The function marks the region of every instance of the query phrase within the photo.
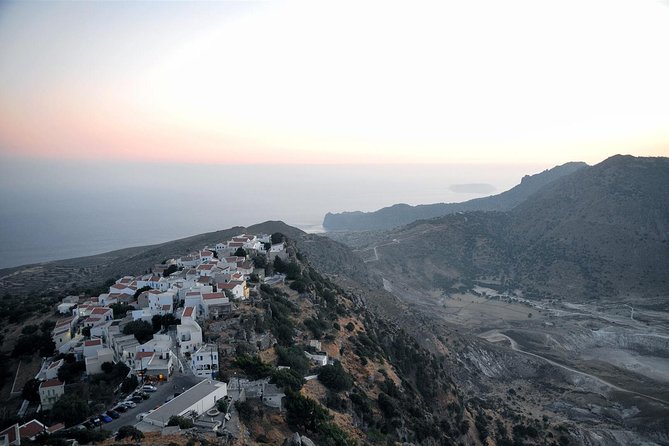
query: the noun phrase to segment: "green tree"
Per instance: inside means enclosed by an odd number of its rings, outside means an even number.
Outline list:
[[[153,333],[154,333],[152,324],[148,322],[141,320],[133,321],[127,324],[123,329],[123,333],[127,335],[129,334],[133,334],[139,343],[143,344],[153,338]]]
[[[284,241],[286,237],[281,233],[280,232],[276,232],[271,235],[271,243],[274,244],[278,244]]]
[[[71,426],[80,422],[89,415],[89,406],[87,401],[75,393],[66,393],[59,398],[54,405],[51,412],[54,419],[62,422],[67,426]]]
[[[275,349],[278,356],[278,365],[288,366],[299,374],[306,374],[310,368],[310,363],[303,350],[297,347],[288,347],[276,346]]]
[[[287,415],[286,419],[288,423],[295,428],[306,431],[317,432],[319,427],[331,418],[325,408],[324,408],[314,400],[297,393],[288,393],[286,405]]]
[[[273,266],[273,270],[277,273],[285,273],[286,271],[287,266],[285,262],[279,257],[278,256],[274,259]]]
[[[172,274],[178,270],[178,268],[176,264],[171,264],[165,269],[163,273],[163,277],[168,277]]]
[[[152,289],[150,286],[144,286],[144,287],[137,289],[135,293],[134,294],[134,299],[136,300],[143,292],[148,291]]]
[[[296,262],[292,261],[286,266],[285,272],[286,274],[286,278],[290,280],[296,280],[302,278],[301,271],[300,267]]]
[[[21,333],[24,335],[29,335],[37,332],[39,328],[38,326],[34,325],[27,325],[22,328]]]
[[[125,318],[127,311],[132,311],[136,309],[134,306],[128,304],[120,303],[114,303],[109,306],[113,311],[113,317],[115,320]]]
[[[44,333],[50,334],[53,329],[54,329],[55,325],[55,321],[47,319],[40,324],[40,330]]]
[[[184,429],[188,429],[193,427],[194,426],[193,421],[189,418],[181,416],[171,416],[168,422],[168,426],[179,426],[179,428]]]
[[[134,389],[138,387],[139,383],[137,378],[134,374],[129,377],[124,378],[124,379],[121,385],[121,392],[127,394],[134,390]]]
[[[229,402],[224,398],[217,400],[216,406],[219,411],[223,413],[227,413],[229,408]]]
[[[144,434],[138,429],[130,425],[126,425],[119,428],[115,437],[115,441],[119,441],[125,438],[130,437],[134,441],[140,441],[144,438]]]
[[[273,367],[269,364],[264,362],[257,356],[239,355],[234,361],[234,365],[240,368],[252,379],[260,379],[269,376],[272,372]]]
[[[331,390],[338,392],[348,390],[352,387],[353,381],[351,377],[342,367],[340,363],[336,363],[335,365],[327,365],[320,368],[318,374],[318,378],[321,383]]]
[[[73,383],[78,382],[82,374],[85,369],[85,363],[82,361],[77,361],[79,362],[69,363],[65,362],[58,371],[58,378],[62,381],[66,383]]]
[[[266,255],[257,255],[252,258],[252,260],[255,268],[266,268],[267,264],[268,264]]]
[[[244,251],[244,248],[240,247],[235,251],[234,256],[241,257],[246,257],[247,253],[245,249]]]
[[[40,384],[40,380],[34,378],[27,381],[24,386],[22,390],[22,397],[26,400],[33,402],[39,402],[40,400],[39,390]]]
[[[270,382],[282,388],[287,391],[297,392],[301,389],[305,382],[304,378],[296,371],[292,369],[282,369],[280,370],[275,370],[272,374],[272,378]]]

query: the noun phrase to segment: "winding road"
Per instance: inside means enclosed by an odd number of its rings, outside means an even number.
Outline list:
[[[516,341],[507,335],[496,330],[492,330],[478,336],[491,342],[498,342],[504,339],[510,341],[511,349],[520,353],[540,359],[552,365],[577,374],[588,377],[610,388],[618,391],[632,394],[658,402],[665,405],[669,406],[669,401],[623,388],[588,373],[569,367],[534,353],[528,352],[520,349]]]

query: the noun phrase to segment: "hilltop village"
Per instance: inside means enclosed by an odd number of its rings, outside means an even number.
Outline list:
[[[139,275],[117,277],[107,282],[105,291],[36,302],[28,317],[16,312],[2,334],[21,333],[9,346],[16,368],[6,382],[12,391],[1,415],[0,440],[6,445],[145,444],[171,446],[219,445],[350,446],[356,444],[378,444],[481,445],[494,437],[496,444],[568,444],[566,427],[536,412],[513,409],[525,400],[514,392],[487,400],[464,393],[452,379],[464,356],[451,352],[464,344],[457,334],[443,339],[443,347],[436,353],[423,348],[406,330],[368,310],[367,298],[374,299],[372,292],[364,297],[338,284],[336,276],[320,274],[305,256],[326,253],[329,261],[351,260],[333,243],[318,239],[292,240],[277,232],[270,235],[244,233],[174,258],[165,258]],[[381,301],[393,311],[403,311],[383,296]],[[411,319],[413,325],[425,324],[420,319]]]
[[[44,359],[39,373],[29,382],[38,397],[32,402],[25,400],[19,415],[34,413],[36,418],[24,423],[16,423],[0,433],[6,444],[18,444],[74,428],[94,432],[108,430],[118,437],[131,426],[141,433],[157,432],[167,436],[182,428],[204,435],[216,435],[229,440],[243,437],[234,403],[254,399],[263,406],[280,412],[284,410],[285,392],[266,374],[255,369],[268,366],[253,356],[274,346],[278,340],[270,330],[244,330],[244,322],[262,323],[262,314],[272,311],[270,305],[263,305],[258,297],[261,291],[279,297],[279,288],[285,288],[286,277],[294,279],[301,274],[295,255],[281,234],[267,235],[241,234],[229,240],[153,266],[145,275],[119,277],[106,292],[93,297],[67,296],[57,306],[58,319],[51,332],[55,355]],[[279,375],[292,380],[315,379],[316,375],[303,377],[309,369],[334,363],[316,339],[306,339],[303,350],[287,349],[283,351],[286,361],[298,364],[296,372],[286,365],[278,367]],[[87,402],[82,395],[80,382],[98,382],[114,382],[113,396],[97,399],[89,395]],[[305,282],[292,280],[291,286],[296,294],[305,291]],[[228,367],[240,371],[232,376],[220,368],[227,361]],[[75,406],[80,397],[87,408]],[[292,340],[292,333],[285,332],[284,336]],[[297,351],[301,358],[290,358]]]

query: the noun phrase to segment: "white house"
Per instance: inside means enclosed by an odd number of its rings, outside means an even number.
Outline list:
[[[136,348],[140,344],[132,333],[131,335],[119,336],[113,338],[112,345],[116,360],[123,362],[130,367],[133,368],[134,363],[134,359],[136,352]]]
[[[316,365],[320,366],[324,366],[328,364],[328,356],[326,352],[322,352],[312,353],[314,354],[304,351],[305,355]]]
[[[214,259],[214,254],[211,250],[207,249],[204,249],[199,253],[200,257],[200,261],[203,262],[208,262]]]
[[[215,378],[218,372],[218,351],[215,345],[205,344],[194,353],[191,356],[191,369],[195,375],[201,378]]]
[[[161,380],[167,380],[174,370],[174,354],[169,350],[165,352],[152,352],[148,351],[144,352],[136,352],[134,368],[136,372],[140,372],[147,376],[155,377]]]
[[[195,307],[185,307],[181,316],[181,324],[177,325],[177,340],[180,351],[182,354],[195,352],[202,344],[202,330],[198,323],[195,320]]]
[[[207,293],[202,295],[202,306],[205,319],[210,317],[210,309],[214,306],[228,304],[230,299],[222,292],[217,292],[215,293]]]
[[[39,378],[47,380],[57,378],[60,367],[64,364],[64,359],[59,359],[61,360],[51,362],[46,369],[44,369],[42,374]]]
[[[171,314],[173,310],[174,299],[175,293],[169,291],[158,294],[148,294],[149,307],[148,307],[152,315],[161,314],[159,315]]]
[[[123,294],[132,295],[135,293],[137,288],[127,284],[120,283],[116,283],[112,285],[111,285],[109,289],[109,293]]]
[[[254,267],[253,263],[249,261],[246,261],[242,262],[238,262],[237,265],[237,271],[242,274],[247,276],[253,273]]]
[[[217,286],[219,290],[224,291],[229,291],[234,298],[241,299],[245,299],[249,297],[249,291],[247,283],[244,281],[232,281],[228,283],[218,283]]]
[[[200,263],[200,259],[199,255],[188,255],[177,259],[177,266],[181,268],[191,268],[195,267]]]
[[[97,350],[95,356],[85,357],[85,361],[86,373],[89,375],[95,374],[102,373],[102,369],[101,366],[106,362],[113,363],[114,359],[114,351],[109,348],[104,348]]]
[[[98,338],[99,339],[93,339],[84,341],[83,348],[83,354],[84,358],[95,357],[97,356],[97,352],[103,348],[104,348],[102,340]]]
[[[137,346],[136,349],[137,352],[155,352],[162,353],[167,352],[171,349],[173,345],[172,338],[168,335],[154,334],[153,338],[145,343]]]
[[[64,302],[60,304],[57,307],[59,313],[64,315],[67,314],[71,314],[72,310],[72,308],[76,307],[78,305],[75,303]]]
[[[64,383],[57,379],[52,379],[42,382],[39,387],[39,392],[41,405],[43,410],[48,410],[52,408],[55,403],[64,393]]]
[[[63,326],[59,328],[57,326],[52,332],[52,339],[55,345],[56,349],[62,353],[67,351],[66,347],[71,340],[71,331],[69,326]]]
[[[113,318],[113,311],[111,308],[105,307],[97,307],[92,309],[92,310],[89,316],[99,318],[102,322],[111,321]]]

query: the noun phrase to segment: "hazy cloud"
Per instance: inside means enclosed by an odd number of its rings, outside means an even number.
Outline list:
[[[493,185],[484,183],[471,183],[469,184],[454,184],[449,186],[449,190],[455,193],[472,194],[490,194],[494,193],[497,189]]]

